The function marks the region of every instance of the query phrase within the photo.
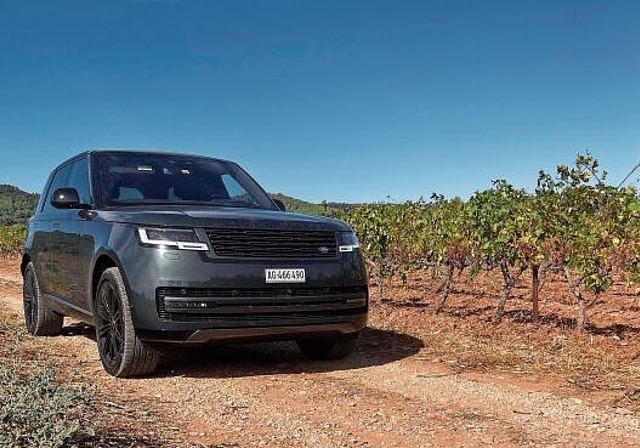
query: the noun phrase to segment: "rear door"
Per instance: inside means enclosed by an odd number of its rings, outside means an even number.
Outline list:
[[[46,265],[48,262],[48,256],[47,252],[50,235],[50,222],[43,220],[43,206],[47,197],[48,192],[55,173],[51,173],[44,188],[33,216],[29,222],[29,239],[28,244],[30,248],[29,254],[34,266],[37,276],[40,281],[41,291],[43,288],[43,277]]]
[[[44,294],[56,296],[63,296],[66,285],[63,278],[64,272],[64,261],[60,260],[59,254],[63,242],[60,237],[61,225],[70,211],[56,209],[51,203],[51,199],[55,190],[66,186],[71,169],[71,162],[58,168],[54,173],[45,198],[39,218],[39,227],[34,236],[34,245],[40,248],[40,263],[39,282],[41,290]]]

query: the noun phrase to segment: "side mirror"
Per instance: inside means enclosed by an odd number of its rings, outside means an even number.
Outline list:
[[[51,203],[55,208],[62,209],[67,209],[80,208],[80,201],[78,193],[75,188],[60,188],[55,190],[51,199]]]
[[[273,202],[275,203],[279,210],[285,212],[287,211],[286,206],[283,201],[282,201],[279,199],[272,198]]]

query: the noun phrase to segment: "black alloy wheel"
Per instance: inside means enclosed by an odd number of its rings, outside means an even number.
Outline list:
[[[96,314],[96,321],[97,341],[102,360],[108,372],[117,371],[122,362],[124,350],[124,323],[121,305],[111,282],[107,281],[103,281],[100,285],[97,293]]]
[[[129,377],[146,375],[154,371],[158,364],[160,356],[158,351],[137,337],[133,322],[129,299],[122,276],[118,268],[113,267],[105,270],[101,276],[96,294],[94,309],[98,350],[103,366],[108,373],[116,377]]]
[[[30,334],[34,334],[36,328],[38,315],[37,292],[37,287],[35,273],[32,269],[26,269],[23,282],[23,302],[25,323],[27,330]]]
[[[33,263],[29,262],[24,272],[23,283],[23,304],[25,324],[27,330],[30,334],[38,336],[49,335],[56,335],[60,333],[63,325],[63,316],[51,310],[44,301],[41,293],[37,276]]]

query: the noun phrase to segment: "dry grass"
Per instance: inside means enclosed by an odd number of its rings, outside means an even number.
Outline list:
[[[595,401],[608,405],[624,407],[640,412],[640,366],[637,361],[603,349],[603,347],[590,343],[588,337],[572,334],[564,336],[557,336],[546,342],[539,341],[529,342],[519,337],[512,338],[501,336],[485,340],[472,335],[461,335],[459,330],[431,322],[429,332],[419,332],[425,344],[422,354],[446,364],[457,373],[468,371],[493,372],[499,371],[517,375],[533,375],[545,377],[550,382],[557,382],[573,390],[577,389],[589,395]]]
[[[40,397],[34,390],[34,385],[43,386],[50,396],[44,397],[51,406],[57,403],[57,415],[66,414],[65,406],[70,406],[71,412],[67,415],[74,418],[57,427],[64,429],[75,429],[67,433],[50,431],[35,442],[29,439],[22,445],[7,442],[0,437],[0,446],[38,446],[49,447],[58,446],[54,435],[69,434],[69,439],[60,447],[95,448],[122,446],[144,448],[167,446],[180,446],[191,448],[191,444],[174,441],[169,435],[164,441],[160,436],[162,428],[145,403],[126,401],[107,388],[100,386],[93,374],[84,369],[66,343],[57,338],[33,337],[26,332],[21,318],[0,304],[0,367],[7,367],[12,375],[4,375],[11,380],[2,384],[10,396],[22,396],[34,401]],[[11,414],[26,416],[18,424],[36,423],[38,416],[46,415],[44,410],[34,412],[27,406],[18,406],[23,400],[14,407],[18,411]],[[71,427],[73,421],[82,421],[81,427]],[[85,430],[90,427],[95,428],[95,433]],[[147,435],[148,430],[157,435],[151,437]],[[30,434],[34,431],[21,432]]]
[[[461,335],[459,330],[444,326],[436,330],[432,328],[426,336],[427,348],[433,355],[456,369],[496,369],[517,373],[545,373],[563,376],[587,386],[584,380],[589,378],[602,380],[609,377],[608,383],[617,383],[610,380],[617,377],[632,377],[640,379],[640,368],[614,353],[603,351],[602,347],[592,344],[588,337],[576,334],[558,335],[547,341],[527,341],[523,337],[499,335],[490,339],[481,338],[476,335]]]
[[[13,319],[5,313],[0,312],[0,335],[6,334],[8,332],[17,330],[17,325],[15,319]]]
[[[499,291],[496,279],[489,277],[474,281],[473,290],[464,277],[456,283],[446,311],[439,315],[434,312],[437,283],[425,275],[417,288],[405,288],[396,283],[387,291],[384,300],[374,300],[371,321],[374,326],[407,334],[420,338],[424,343],[423,356],[445,363],[455,371],[502,372],[528,377],[539,378],[568,392],[584,394],[588,399],[607,405],[624,407],[640,413],[640,332],[637,327],[640,317],[637,300],[620,293],[605,297],[592,314],[592,324],[588,333],[574,332],[572,322],[573,304],[562,284],[548,284],[542,305],[543,319],[540,325],[531,324],[526,284],[509,304],[507,315],[500,325],[492,325],[490,319]]]

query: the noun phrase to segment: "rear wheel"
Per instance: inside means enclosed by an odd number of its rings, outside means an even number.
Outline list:
[[[102,275],[98,285],[95,302],[96,336],[99,354],[105,370],[110,374],[116,377],[126,377],[146,375],[151,373],[156,369],[159,359],[159,353],[147,344],[139,339],[132,322],[129,300],[120,271],[116,268],[108,268]]]
[[[63,325],[63,316],[50,310],[42,298],[37,277],[33,263],[29,262],[25,270],[23,285],[23,303],[25,324],[29,333],[37,336],[48,335],[56,335],[60,333]]]
[[[296,341],[301,351],[306,357],[314,359],[341,359],[349,355],[355,348],[359,336],[359,332],[335,337],[305,339],[300,339]]]

